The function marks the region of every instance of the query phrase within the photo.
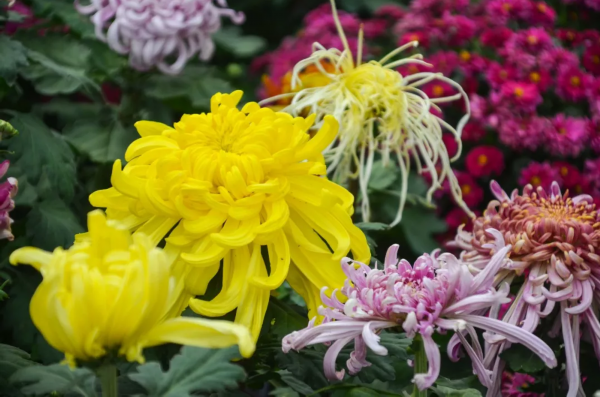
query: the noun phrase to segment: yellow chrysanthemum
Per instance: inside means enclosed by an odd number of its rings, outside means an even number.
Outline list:
[[[238,344],[242,355],[249,358],[254,351],[255,345],[247,328],[229,321],[211,320],[169,316],[172,306],[177,304],[183,284],[171,274],[166,255],[145,235],[137,234],[132,237],[130,232],[108,221],[99,209],[88,214],[89,233],[78,236],[74,245],[67,250],[56,248],[53,253],[30,247],[22,248],[13,252],[9,259],[12,264],[22,263],[29,264],[41,272],[43,279],[32,298],[30,306],[31,319],[51,346],[65,353],[67,361],[73,363],[77,360],[85,361],[99,358],[111,352],[116,352],[131,361],[143,362],[142,348],[170,342],[201,347],[220,348]]]
[[[287,280],[308,302],[310,317],[317,314],[320,287],[341,288],[345,278],[338,263],[351,249],[355,258],[369,259],[369,251],[364,234],[352,224],[353,196],[346,190],[323,177],[326,173],[322,152],[336,136],[338,125],[334,117],[325,117],[320,129],[312,139],[307,132],[315,118],[292,117],[252,103],[246,104],[241,111],[236,108],[243,92],[237,91],[231,94],[216,94],[211,101],[211,114],[184,115],[174,128],[159,123],[144,121],[135,124],[142,137],[131,144],[126,153],[127,164],[122,170],[120,160],[114,163],[111,188],[93,193],[89,199],[94,206],[107,208],[109,217],[152,237],[155,244],[168,235],[165,249],[176,262],[176,267],[185,280],[187,295],[203,295],[209,282],[223,265],[222,291],[211,301],[193,299],[190,303],[191,309],[205,316],[221,316],[237,308],[235,322],[249,326],[254,337],[258,337],[271,291]]]
[[[370,211],[367,188],[376,153],[380,152],[383,162],[387,164],[392,154],[396,156],[402,176],[399,209],[392,225],[399,224],[406,198],[411,159],[415,162],[418,172],[427,172],[433,182],[426,198],[431,201],[432,195],[447,178],[454,198],[468,214],[472,214],[463,201],[460,187],[449,163],[460,156],[460,134],[470,115],[468,98],[461,86],[440,74],[426,72],[403,76],[395,70],[398,66],[410,63],[431,66],[423,61],[420,53],[398,61],[389,61],[394,57],[408,48],[417,46],[418,42],[411,42],[393,51],[379,61],[362,62],[362,28],[359,34],[358,52],[355,63],[338,17],[334,0],[331,0],[333,15],[345,50],[327,49],[318,43],[314,43],[312,56],[299,62],[294,68],[290,93],[275,96],[261,103],[269,103],[292,97],[291,104],[282,110],[294,116],[309,113],[317,115],[316,127],[320,126],[326,115],[334,115],[341,125],[338,137],[326,149],[324,153],[334,180],[345,185],[350,178],[358,178],[362,198],[361,207],[364,221],[369,221]],[[436,104],[455,100],[465,98],[467,113],[460,121],[456,129],[430,112],[439,109]],[[451,84],[459,93],[455,95],[431,99],[419,87],[436,79]],[[308,86],[296,93],[298,85],[302,86],[301,74],[309,66],[317,69],[328,79],[320,86]],[[443,127],[453,133],[459,144],[459,149],[454,159],[450,159],[442,138]],[[322,67],[324,63],[335,66],[335,70],[326,70]],[[435,170],[438,162],[441,166],[441,171]]]

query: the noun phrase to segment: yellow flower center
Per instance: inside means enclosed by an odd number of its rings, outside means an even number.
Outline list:
[[[541,180],[540,177],[536,176],[533,176],[530,181],[530,183],[534,186],[539,186],[541,184]]]
[[[502,9],[506,12],[508,12],[512,9],[512,5],[509,3],[503,3],[502,5]]]
[[[516,87],[514,91],[515,96],[519,98],[523,96],[524,95],[524,91],[522,87]]]
[[[467,184],[468,185],[462,185],[461,188],[462,194],[466,196],[467,195],[472,191],[472,187],[471,186]]]
[[[548,9],[545,3],[541,2],[540,1],[537,5],[537,9],[541,12],[544,13],[546,13],[547,9]]]
[[[600,64],[600,56],[596,55],[593,55],[592,58],[592,62],[595,64]]]
[[[579,86],[581,82],[579,77],[577,76],[572,76],[570,80],[572,86],[578,87]]]
[[[567,176],[569,171],[567,167],[566,166],[562,166],[564,167],[561,167],[560,172],[562,176]]]
[[[466,62],[470,60],[471,59],[471,55],[468,51],[464,50],[463,49],[460,53],[460,58],[464,61]]]
[[[444,93],[444,89],[443,87],[439,85],[435,85],[433,88],[433,95],[436,97],[441,97]]]
[[[567,132],[566,128],[562,127],[558,129],[559,134],[561,135],[565,135]]]
[[[535,83],[539,82],[541,77],[539,73],[537,72],[532,72],[531,74],[530,72],[530,77],[531,81]]]
[[[478,164],[482,166],[487,164],[488,162],[488,157],[486,155],[482,154],[478,156]]]
[[[532,35],[529,35],[527,38],[527,42],[531,45],[533,45],[537,44],[538,40],[536,36]]]

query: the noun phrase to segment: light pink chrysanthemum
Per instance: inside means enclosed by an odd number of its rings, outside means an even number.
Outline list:
[[[539,117],[524,118],[526,119],[511,118],[507,119],[499,118],[501,120],[498,129],[501,142],[510,147],[518,151],[525,149],[533,150],[540,146],[543,139],[543,133],[546,128],[549,128],[549,120]]]
[[[486,268],[475,277],[452,254],[443,254],[439,257],[424,255],[418,258],[413,266],[405,260],[397,261],[398,245],[391,246],[387,253],[383,269],[373,269],[366,265],[348,259],[342,260],[342,267],[348,278],[341,291],[334,291],[330,299],[325,293],[327,287],[322,288],[321,299],[326,306],[318,310],[325,318],[322,324],[316,326],[313,318],[308,327],[285,337],[282,342],[283,351],[299,350],[309,345],[323,343],[332,343],[324,358],[324,372],[329,379],[335,380],[343,378],[345,371],[336,372],[335,365],[337,356],[343,347],[354,340],[355,349],[346,364],[351,375],[370,365],[366,359],[367,347],[377,355],[387,355],[387,349],[379,343],[380,338],[376,333],[387,328],[402,327],[409,337],[419,334],[422,338],[429,365],[427,373],[415,375],[414,381],[418,388],[423,390],[431,386],[439,375],[441,358],[439,349],[432,337],[436,330],[455,330],[460,342],[473,362],[474,371],[485,386],[491,385],[491,372],[483,367],[484,355],[474,328],[480,328],[516,343],[522,343],[542,358],[547,365],[556,366],[556,359],[551,349],[537,337],[511,324],[480,315],[482,311],[509,301],[507,287],[503,287],[498,291],[491,288],[496,273],[502,266],[511,266],[505,259],[510,246],[505,246],[501,238],[489,246],[497,248],[496,253],[486,264]],[[342,304],[336,296],[339,292],[348,299]],[[453,350],[451,358],[457,358]]]
[[[79,12],[85,15],[91,15],[91,19],[94,24],[97,37],[108,44],[113,50],[121,54],[129,54],[130,63],[133,68],[143,71],[148,70],[155,66],[165,74],[179,74],[187,62],[198,53],[201,60],[208,60],[214,52],[214,45],[211,35],[220,29],[222,17],[228,17],[235,23],[243,23],[244,15],[226,7],[226,0],[217,0],[219,7],[210,0],[90,0],[90,4],[82,5],[78,0],[75,5]]]
[[[6,181],[0,184],[0,239],[14,240],[14,237],[11,230],[11,225],[13,222],[8,213],[13,210],[15,206],[14,198],[18,190],[18,183],[15,178],[9,177]],[[0,179],[4,176],[8,170],[10,164],[9,160],[4,160],[0,165]]]
[[[490,202],[483,216],[476,219],[471,233],[459,230],[454,245],[464,250],[460,261],[470,266],[474,274],[487,271],[487,264],[498,250],[493,244],[501,236],[511,245],[510,256],[512,262],[496,275],[495,284],[514,281],[517,276],[524,276],[523,283],[512,306],[504,316],[503,321],[521,326],[526,331],[533,332],[542,318],[552,314],[558,305],[557,326],[562,329],[566,359],[566,372],[569,385],[567,397],[575,397],[580,389],[579,354],[579,342],[583,330],[588,332],[597,355],[600,359],[600,324],[593,308],[599,303],[597,292],[600,288],[600,216],[590,195],[581,195],[571,198],[568,193],[561,193],[558,183],[554,182],[548,191],[527,185],[521,195],[516,189],[509,197],[496,182],[491,182],[491,188],[497,200]],[[494,368],[499,362],[486,361],[486,368]],[[496,338],[496,350],[503,350],[501,339]],[[587,325],[586,329],[581,329],[582,323]]]

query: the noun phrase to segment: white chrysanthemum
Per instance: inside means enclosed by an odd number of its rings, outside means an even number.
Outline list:
[[[314,43],[312,55],[295,66],[293,72],[292,89],[301,84],[300,73],[308,66],[313,65],[330,80],[324,86],[305,88],[296,93],[285,94],[267,99],[263,103],[277,100],[284,96],[293,96],[292,103],[283,110],[295,116],[308,111],[317,115],[317,126],[326,115],[334,115],[340,123],[338,138],[325,150],[324,154],[329,163],[328,168],[336,182],[346,184],[350,178],[358,178],[362,199],[362,214],[365,221],[369,220],[370,210],[367,189],[376,153],[380,153],[382,159],[386,165],[394,153],[402,174],[399,209],[391,226],[400,222],[407,195],[408,177],[412,159],[419,173],[428,173],[432,182],[426,200],[431,201],[433,193],[447,180],[454,199],[468,214],[473,215],[462,199],[461,189],[449,163],[460,156],[461,132],[470,115],[468,97],[460,85],[439,73],[422,72],[407,76],[403,76],[395,70],[398,66],[408,64],[431,65],[423,61],[420,53],[395,61],[390,61],[406,49],[417,46],[418,42],[412,42],[396,49],[380,60],[362,63],[362,28],[359,37],[359,45],[355,62],[337,15],[335,4],[332,0],[332,10],[345,51],[327,49],[318,43]],[[431,112],[435,109],[439,111],[437,104],[455,100],[464,98],[466,105],[466,113],[455,128]],[[431,99],[419,87],[435,80],[440,80],[453,86],[459,92],[455,95]],[[451,160],[442,139],[442,132],[444,128],[451,132],[459,144],[458,153]],[[331,63],[336,68],[332,73],[325,70],[323,63]]]
[[[131,67],[144,71],[155,66],[165,74],[178,74],[190,59],[199,53],[202,60],[210,59],[214,51],[214,44],[211,37],[213,33],[219,30],[221,25],[221,17],[226,16],[238,24],[244,22],[244,15],[228,8],[220,8],[210,0],[90,0],[90,5],[83,5],[77,0],[76,7],[81,14],[92,15],[91,19],[94,24],[97,37],[108,44],[113,50],[121,54],[129,54]],[[222,7],[227,7],[226,0],[217,0],[217,4]]]

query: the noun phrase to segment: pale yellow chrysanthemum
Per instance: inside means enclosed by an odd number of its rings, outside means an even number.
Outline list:
[[[293,95],[292,103],[283,110],[294,116],[309,113],[316,115],[316,127],[320,126],[325,116],[332,115],[340,122],[340,129],[337,139],[323,151],[335,182],[346,184],[350,178],[358,178],[361,194],[363,219],[368,222],[370,214],[368,184],[377,152],[386,165],[394,153],[402,174],[399,209],[392,225],[400,222],[407,193],[407,182],[412,160],[415,164],[419,173],[428,172],[433,183],[427,195],[427,200],[431,201],[433,193],[442,186],[443,180],[448,180],[453,197],[467,213],[472,214],[463,201],[460,187],[449,163],[460,156],[460,135],[470,113],[468,98],[461,86],[440,74],[426,72],[403,76],[395,70],[398,66],[411,63],[432,66],[423,61],[420,54],[392,62],[394,57],[409,48],[417,46],[417,42],[411,42],[393,51],[380,60],[362,63],[362,28],[359,35],[358,51],[355,62],[336,12],[335,2],[331,0],[333,15],[345,50],[327,49],[318,43],[314,43],[312,55],[295,66],[293,71],[292,90],[302,83],[299,75],[308,67],[316,67],[329,81],[322,86],[305,88],[296,93],[284,94],[266,100],[261,103],[268,103]],[[461,98],[465,99],[467,112],[455,128],[430,112],[434,109],[439,110],[438,103],[456,100]],[[427,96],[419,87],[434,80],[440,80],[452,85],[459,93],[455,95],[432,99]],[[453,133],[459,145],[458,154],[451,160],[442,139],[442,132],[444,128]],[[334,71],[324,70],[323,63],[336,66]],[[438,163],[442,171],[435,170]]]
[[[77,360],[86,361],[99,358],[111,353],[118,353],[130,361],[144,362],[141,349],[170,342],[208,348],[221,348],[238,344],[242,355],[247,358],[254,352],[255,346],[247,327],[227,321],[180,317],[169,315],[180,296],[183,285],[171,272],[166,255],[146,236],[139,233],[132,237],[130,232],[107,220],[101,210],[96,210],[88,214],[89,233],[78,236],[75,243],[67,251],[57,247],[52,253],[31,247],[20,248],[10,255],[11,264],[28,263],[41,272],[43,279],[33,296],[30,305],[30,312],[33,322],[51,346],[64,353],[67,360],[72,364]]]
[[[125,156],[129,163],[122,169],[120,161],[114,163],[111,188],[93,193],[89,199],[94,206],[107,208],[108,216],[133,229],[151,236],[155,245],[167,236],[165,251],[171,256],[180,275],[185,279],[187,296],[183,295],[181,308],[189,297],[205,294],[208,283],[222,267],[222,290],[212,301],[192,299],[189,306],[199,314],[214,317],[225,315],[237,308],[235,322],[249,326],[254,337],[258,337],[271,292],[286,280],[308,301],[310,317],[317,314],[320,288],[325,287],[342,288],[345,277],[338,262],[352,250],[354,257],[369,261],[370,252],[364,234],[352,224],[353,197],[348,191],[323,177],[326,173],[322,152],[337,135],[338,124],[332,116],[324,117],[321,129],[311,138],[307,132],[313,126],[314,116],[306,119],[260,107],[257,103],[248,103],[240,111],[236,107],[242,96],[241,90],[230,94],[216,94],[211,101],[211,113],[186,115],[172,127],[159,123],[144,121],[135,124],[142,137],[130,145]]]

